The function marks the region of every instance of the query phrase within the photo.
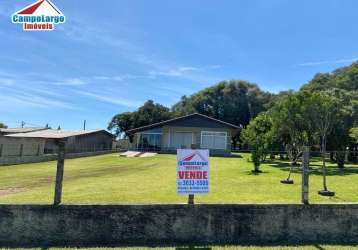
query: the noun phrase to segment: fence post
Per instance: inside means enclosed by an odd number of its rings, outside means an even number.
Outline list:
[[[189,194],[188,197],[188,204],[190,205],[194,205],[194,194]],[[197,149],[197,145],[195,144],[191,144],[191,149]]]
[[[309,166],[310,148],[307,146],[306,145],[303,149],[303,153],[302,180],[302,203],[305,204],[309,204]]]
[[[56,142],[58,146],[57,166],[56,178],[55,189],[54,201],[54,205],[58,205],[61,203],[62,193],[62,188],[64,169],[65,149],[65,145],[66,141],[64,140],[60,140],[60,139],[56,141]]]

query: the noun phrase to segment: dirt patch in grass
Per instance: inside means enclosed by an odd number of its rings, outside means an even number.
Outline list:
[[[0,189],[0,197],[3,196],[16,193],[28,191],[27,190],[26,188],[15,187],[11,187],[9,188]]]
[[[50,177],[51,176],[47,177],[43,177],[39,179],[39,183],[46,184],[50,183],[54,183],[55,181],[55,177]]]

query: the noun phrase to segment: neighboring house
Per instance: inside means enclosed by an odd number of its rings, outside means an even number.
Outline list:
[[[44,149],[46,140],[41,138],[19,138],[4,136],[0,136],[0,159],[3,158],[15,157],[36,156],[40,156],[44,154]]]
[[[198,113],[194,113],[189,115],[149,125],[125,131],[132,138],[131,149],[149,151],[173,151],[180,148],[190,148],[192,147],[204,149],[210,149],[210,154],[230,154],[231,150],[231,137],[239,133],[240,127],[229,123],[206,116]]]
[[[0,128],[0,136],[11,134],[20,133],[24,133],[33,132],[43,130],[49,129],[47,128],[38,128],[34,127],[32,128]]]
[[[45,144],[43,152],[46,154],[56,153],[57,151],[56,139],[66,138],[66,152],[70,153],[93,152],[98,151],[111,150],[112,148],[113,140],[115,139],[114,135],[113,135],[105,130],[62,130],[47,129],[31,132],[21,133],[9,134],[3,137],[16,138],[22,138],[43,139],[45,140]]]
[[[0,158],[6,158],[32,156],[39,156],[43,155],[44,151],[45,143],[46,139],[36,138],[17,138],[7,137],[7,135],[31,132],[44,130],[47,128],[0,128]]]

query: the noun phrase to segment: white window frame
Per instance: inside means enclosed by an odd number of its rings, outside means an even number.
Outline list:
[[[216,136],[213,134],[221,134],[225,133],[225,136],[221,135],[218,137],[224,137],[225,139],[225,147],[224,149],[222,148],[210,148],[208,149],[213,149],[227,150],[227,134],[229,134],[225,131],[201,131],[201,138],[200,138],[201,140],[200,145],[202,149],[203,141],[203,134],[206,133],[210,133],[214,135],[204,135],[207,136]]]

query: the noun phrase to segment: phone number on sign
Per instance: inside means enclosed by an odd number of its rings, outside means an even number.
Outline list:
[[[189,186],[195,185],[200,186],[207,186],[208,184],[208,180],[183,180],[178,182],[178,185]]]

